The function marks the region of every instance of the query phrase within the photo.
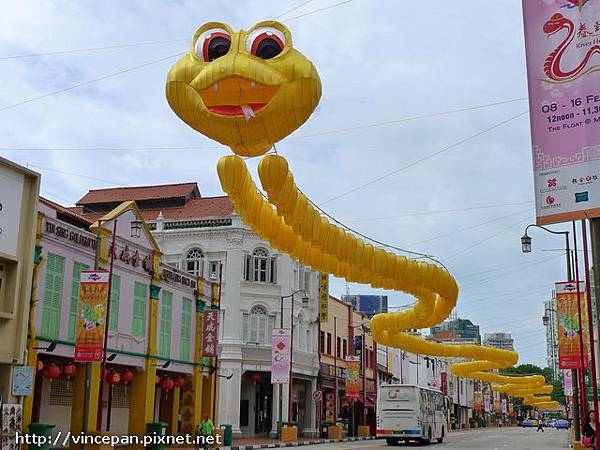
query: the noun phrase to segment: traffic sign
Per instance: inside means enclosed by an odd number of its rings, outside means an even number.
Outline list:
[[[313,399],[317,402],[321,402],[323,397],[322,391],[321,390],[317,390],[313,392]]]

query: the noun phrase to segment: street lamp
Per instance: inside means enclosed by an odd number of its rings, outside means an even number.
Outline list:
[[[528,230],[533,227],[539,228],[552,234],[563,235],[565,236],[566,270],[567,272],[567,281],[572,281],[573,279],[572,274],[570,244],[569,243],[569,231],[555,231],[540,225],[534,224],[530,224],[525,229],[524,235],[521,237],[522,253],[531,253],[531,238],[528,234]],[[578,386],[577,382],[573,382],[573,417],[575,440],[580,440],[580,411]],[[578,380],[577,369],[572,369],[572,376],[573,380]],[[583,352],[583,342],[580,346],[580,351]],[[579,316],[581,319],[581,311],[579,308]],[[582,335],[580,332],[580,339],[582,339]],[[545,322],[546,317],[542,318]],[[585,395],[584,391],[581,395]]]
[[[288,426],[291,426],[292,408],[292,392],[293,360],[293,328],[294,306],[294,295],[301,292],[303,293],[302,301],[304,303],[309,300],[304,290],[297,290],[288,295],[280,297],[280,328],[283,328],[284,324],[283,317],[283,309],[284,299],[291,298],[290,334],[290,356],[289,369],[288,392]],[[279,437],[281,440],[281,431],[283,427],[282,421],[283,395],[283,391],[282,384],[279,384],[279,419],[278,423],[279,429]]]

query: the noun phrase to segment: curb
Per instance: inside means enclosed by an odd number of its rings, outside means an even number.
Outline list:
[[[314,445],[338,443],[346,442],[359,441],[363,441],[381,439],[376,437],[354,437],[356,438],[336,439],[323,439],[311,441],[307,441],[292,443],[283,443],[269,444],[251,445],[227,447],[220,447],[221,450],[251,450],[260,449],[281,448],[305,446],[310,445]]]

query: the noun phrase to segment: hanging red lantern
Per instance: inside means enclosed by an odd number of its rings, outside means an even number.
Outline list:
[[[250,381],[257,383],[261,382],[262,378],[261,374],[255,373],[250,376]]]
[[[111,385],[115,385],[119,383],[121,379],[119,372],[113,370],[109,370],[105,378],[106,382]]]
[[[43,361],[38,359],[36,365],[36,373],[37,373],[41,372],[44,368],[45,366]]]
[[[184,387],[186,383],[186,379],[185,377],[181,375],[174,378],[174,386],[177,387]]]
[[[134,373],[129,369],[127,369],[120,373],[121,377],[121,382],[126,385],[130,384],[134,377]]]
[[[168,377],[163,377],[160,382],[160,386],[163,390],[168,391],[172,390],[174,386],[174,382],[172,378],[167,376]]]
[[[51,363],[45,368],[44,372],[44,376],[49,379],[55,379],[59,378],[61,374],[61,370],[59,366],[57,364]]]
[[[67,363],[63,368],[63,374],[65,378],[69,379],[73,378],[76,374],[76,368],[75,364],[71,363]]]

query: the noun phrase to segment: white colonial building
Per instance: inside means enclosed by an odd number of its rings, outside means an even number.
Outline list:
[[[270,383],[272,328],[280,326],[282,302],[284,327],[290,327],[291,298],[281,298],[300,290],[294,297],[294,332],[292,420],[298,423],[300,435],[316,435],[316,407],[311,394],[316,390],[319,361],[316,345],[318,332],[318,274],[271,248],[247,227],[233,209],[227,197],[202,198],[196,183],[185,184],[94,190],[89,192],[76,204],[79,214],[96,215],[111,209],[123,200],[135,200],[147,220],[162,251],[164,262],[191,274],[222,281],[220,336],[218,364],[217,424],[232,424],[234,436],[275,435],[279,415],[278,388]],[[288,396],[286,384],[283,390],[282,418],[285,423],[288,417]]]

